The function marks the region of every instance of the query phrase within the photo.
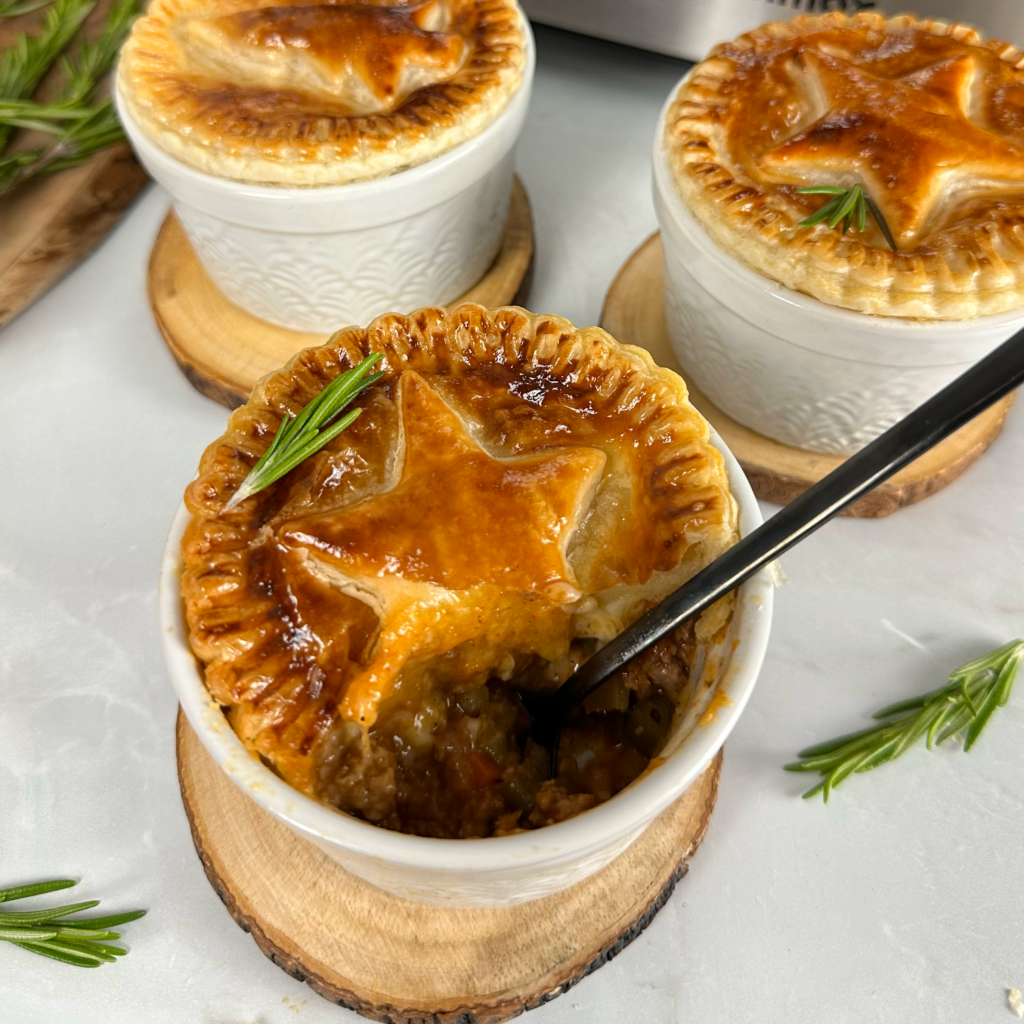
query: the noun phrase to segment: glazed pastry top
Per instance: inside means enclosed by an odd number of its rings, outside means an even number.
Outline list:
[[[721,456],[710,443],[708,425],[689,403],[682,379],[596,329],[578,330],[562,319],[466,305],[377,318],[369,328],[340,331],[328,345],[300,353],[288,367],[260,383],[246,405],[231,416],[227,433],[209,447],[185,499],[193,518],[184,538],[182,587],[193,649],[204,665],[208,689],[226,708],[238,734],[300,790],[315,792],[318,749],[332,732],[350,722],[369,730],[389,702],[415,700],[439,687],[454,691],[550,670],[555,683],[573,669],[582,644],[606,641],[734,541],[737,518]],[[363,412],[353,425],[278,483],[225,513],[225,504],[283,421],[369,352],[380,352],[386,376],[358,399]]]
[[[149,136],[172,155],[210,174],[242,180],[290,185],[338,184],[377,177],[429,160],[478,134],[498,116],[522,81],[526,42],[521,16],[514,0],[427,0],[411,4],[301,0],[156,0],[135,26],[122,54],[118,86],[130,113]]]
[[[1024,61],[1018,51],[961,26],[862,13],[852,17],[835,13],[770,24],[718,48],[690,74],[671,107],[664,140],[681,196],[723,249],[770,277],[832,304],[881,315],[961,319],[1024,305]],[[849,187],[860,184],[887,222],[899,250],[892,252],[874,221],[845,235],[826,224],[798,227],[829,198],[797,192],[811,186]]]

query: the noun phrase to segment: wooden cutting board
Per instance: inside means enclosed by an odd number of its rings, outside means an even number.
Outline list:
[[[82,165],[21,185],[0,198],[0,327],[7,323],[88,255],[109,231],[148,180],[126,142],[103,149]],[[0,22],[0,50],[10,44],[19,32],[31,29],[44,12]],[[111,0],[101,0],[85,23],[86,33],[100,30]],[[12,141],[12,147],[30,146],[34,140],[28,133],[18,133]],[[40,91],[45,92],[48,83],[44,81]]]

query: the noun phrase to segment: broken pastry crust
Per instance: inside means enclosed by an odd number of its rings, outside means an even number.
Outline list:
[[[428,161],[480,133],[498,117],[522,82],[526,42],[522,17],[514,0],[436,0],[407,4],[302,0],[155,0],[134,27],[120,59],[118,86],[127,109],[148,137],[176,158],[210,175],[244,181],[296,186],[333,185],[376,178]]]
[[[715,48],[692,72],[669,108],[663,141],[679,193],[715,242],[727,253],[776,281],[833,305],[878,315],[957,320],[1024,306],[1024,54],[1006,43],[986,40],[966,26],[862,12],[854,16],[834,13],[769,24]],[[798,194],[798,188],[819,185],[850,187],[858,182],[880,207],[900,249],[894,254],[870,219],[865,232],[797,226],[830,197]]]
[[[415,701],[439,688],[460,692],[543,665],[564,666],[580,637],[605,642],[735,541],[736,512],[721,454],[709,443],[709,426],[689,402],[684,382],[640,349],[621,345],[597,328],[578,330],[562,318],[466,305],[377,318],[367,329],[348,328],[258,384],[247,404],[232,414],[226,434],[208,447],[184,499],[192,517],[184,537],[182,589],[193,651],[204,666],[207,686],[244,742],[298,789],[316,796],[320,750],[354,729],[367,733],[388,701]],[[332,379],[371,352],[381,353],[385,377],[357,399],[362,413],[352,426],[280,481],[225,513],[224,507],[287,415],[297,413]]]

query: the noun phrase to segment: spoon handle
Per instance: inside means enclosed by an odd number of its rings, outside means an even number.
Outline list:
[[[739,585],[889,477],[1024,382],[1024,330],[1020,331],[931,398],[843,463],[659,603],[590,658],[554,695],[561,710],[566,712],[643,651]]]

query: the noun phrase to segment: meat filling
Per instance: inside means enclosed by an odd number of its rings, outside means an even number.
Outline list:
[[[335,730],[323,744],[319,764],[319,797],[341,810],[396,831],[439,838],[461,838],[503,835],[563,821],[612,797],[636,779],[664,746],[676,710],[686,694],[697,644],[690,624],[660,642],[590,696],[567,721],[559,738],[556,777],[549,778],[549,752],[529,738],[531,719],[516,690],[538,688],[546,674],[535,667],[505,682],[493,678],[485,685],[459,692],[436,689],[421,698],[388,705],[365,737],[359,726],[349,722]]]

